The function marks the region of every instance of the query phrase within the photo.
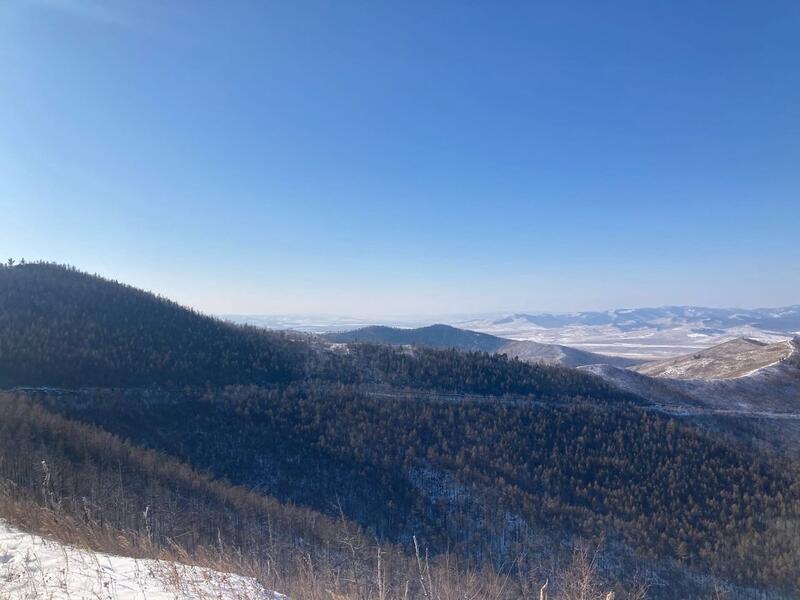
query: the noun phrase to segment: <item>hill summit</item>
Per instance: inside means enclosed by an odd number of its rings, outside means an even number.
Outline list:
[[[230,324],[202,314],[150,293],[69,267],[50,263],[31,263],[0,268],[0,385],[101,386],[129,386],[282,382],[303,375],[305,347],[284,334]]]

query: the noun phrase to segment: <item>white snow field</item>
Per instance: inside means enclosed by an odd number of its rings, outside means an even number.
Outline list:
[[[252,578],[159,560],[137,559],[82,550],[26,533],[0,521],[0,597],[4,600],[257,600],[286,600],[285,596],[266,590]]]

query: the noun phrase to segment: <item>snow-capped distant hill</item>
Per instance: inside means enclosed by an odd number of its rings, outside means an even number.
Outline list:
[[[602,312],[588,312],[564,314],[532,314],[520,313],[488,319],[475,319],[458,322],[457,326],[516,340],[532,340],[542,343],[561,344],[594,352],[651,360],[674,357],[704,349],[732,339],[744,337],[767,342],[783,341],[800,332],[800,305],[770,309],[722,309],[691,306],[631,309],[619,309]]]
[[[751,340],[737,340],[719,345],[705,351],[666,361],[647,363],[631,369],[621,369],[609,366],[592,366],[583,368],[602,377],[627,392],[634,393],[659,405],[686,406],[721,411],[737,411],[756,415],[760,413],[800,415],[800,337],[790,341],[773,344],[760,344]]]
[[[739,377],[750,374],[765,367],[776,364],[790,357],[794,351],[794,344],[790,341],[786,341],[769,344],[746,338],[738,338],[692,354],[662,361],[648,362],[633,368],[638,372],[649,376],[682,379],[725,379]]]
[[[285,596],[267,591],[253,579],[198,567],[193,567],[160,560],[143,560],[82,550],[26,533],[0,521],[0,598],[7,600],[65,600],[69,599],[158,600],[285,600]]]

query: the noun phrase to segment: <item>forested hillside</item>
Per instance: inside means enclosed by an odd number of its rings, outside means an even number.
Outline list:
[[[357,375],[352,381],[359,383],[379,383],[393,386],[435,391],[499,396],[506,395],[528,395],[541,399],[563,399],[582,396],[598,400],[639,402],[635,396],[623,393],[603,380],[574,369],[558,366],[527,363],[501,355],[493,355],[481,352],[465,352],[425,348],[415,348],[408,351],[392,347],[372,344],[355,344],[349,347],[347,366],[328,378],[339,383],[348,381],[345,377],[349,368],[356,369]]]
[[[551,589],[615,590],[625,597],[642,598],[637,582],[613,584],[601,575],[584,548],[571,553],[555,546],[545,562],[526,555],[501,571],[450,553],[430,555],[421,540],[411,553],[380,541],[340,515],[333,519],[314,511],[287,504],[241,486],[236,487],[162,453],[141,448],[103,430],[52,413],[23,394],[0,392],[0,518],[15,526],[74,547],[128,556],[184,562],[254,577],[260,583],[302,600],[327,600],[331,598],[360,598],[366,600],[407,600],[411,598],[480,598],[486,600],[512,600],[527,597],[549,580]],[[25,598],[40,598],[45,587],[34,581]],[[181,588],[185,597],[202,598],[194,587]],[[12,557],[15,562],[36,561],[34,556]],[[100,584],[109,579],[103,577],[104,562],[97,572]],[[6,588],[17,589],[14,581],[4,581]],[[250,596],[236,594],[236,599],[248,600]],[[68,573],[70,565],[66,559],[63,567]]]
[[[0,517],[26,529],[79,547],[137,557],[160,558],[204,565],[255,576],[259,581],[290,593],[292,598],[328,598],[333,590],[369,598],[380,585],[387,597],[399,598],[405,589],[413,595],[420,595],[419,572],[411,558],[390,546],[381,546],[354,524],[341,518],[330,518],[308,509],[284,504],[243,487],[233,487],[166,455],[134,446],[109,433],[56,415],[18,395],[0,393]],[[470,593],[484,588],[494,598],[512,599],[515,595],[504,595],[487,580],[486,585],[461,586],[458,582],[468,571],[431,566],[426,571],[454,592]]]
[[[353,388],[324,389],[294,385],[284,390],[237,388],[160,401],[110,392],[103,396],[41,398],[53,409],[113,431],[238,483],[333,514],[342,510],[383,539],[408,543],[412,531],[437,550],[449,548],[476,562],[491,556],[507,560],[522,552],[541,530],[569,532],[593,539],[610,538],[651,559],[668,557],[684,565],[746,583],[755,582],[788,590],[800,585],[800,481],[795,464],[757,455],[721,442],[672,419],[632,407],[611,409],[589,403],[550,406],[531,402],[453,401],[362,393]],[[157,433],[146,425],[155,410],[160,415]]]
[[[542,566],[543,552],[554,562],[574,540],[606,545],[605,577],[625,581],[639,568],[660,585],[650,591],[654,598],[692,598],[718,577],[732,584],[736,593],[791,592],[800,587],[800,482],[798,465],[779,456],[748,450],[661,413],[596,377],[574,369],[531,364],[489,353],[355,343],[333,348],[318,339],[237,326],[207,317],[151,294],[66,267],[43,263],[0,268],[0,385],[9,389],[0,396],[0,476],[6,516],[24,520],[28,507],[98,533],[97,540],[132,535],[131,551],[172,551],[207,556],[210,549],[251,559],[285,582],[267,581],[269,588],[286,590],[290,582],[308,576],[308,562],[327,571],[324,584],[372,598],[381,564],[374,564],[378,547],[392,557],[396,590],[421,573],[414,542],[435,556],[457,561],[440,572],[454,582],[488,568],[484,582],[506,577],[514,590],[555,570]]]
[[[304,375],[307,347],[279,333],[231,325],[184,308],[170,301],[122,284],[82,273],[72,268],[45,263],[0,267],[0,385],[95,386],[129,386],[249,383],[271,383],[296,379]]]

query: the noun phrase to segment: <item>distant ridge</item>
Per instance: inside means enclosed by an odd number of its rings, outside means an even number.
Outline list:
[[[747,325],[767,331],[790,332],[800,331],[800,304],[782,307],[746,309],[701,307],[697,306],[672,306],[620,309],[559,314],[555,313],[516,313],[491,320],[492,325],[506,325],[520,320],[542,328],[556,328],[568,326],[599,326],[610,325],[625,330],[633,330],[648,326],[669,326],[679,323],[701,323],[707,329],[721,331],[733,327]]]
[[[460,329],[448,325],[436,324],[424,327],[409,329],[384,326],[370,326],[350,331],[327,334],[323,337],[331,341],[341,343],[351,343],[360,342],[399,345],[413,345],[437,348],[454,348],[466,351],[473,351],[496,352],[506,344],[508,340],[488,334]]]
[[[541,362],[551,364],[560,364],[564,366],[577,367],[598,364],[605,364],[621,368],[625,368],[640,364],[639,360],[618,356],[595,353],[559,344],[545,344],[527,340],[519,341],[509,340],[498,352],[530,362]]]
[[[360,342],[397,345],[407,345],[437,348],[452,348],[463,351],[481,351],[491,353],[502,354],[528,362],[551,364],[573,367],[595,364],[607,364],[619,367],[626,367],[638,364],[636,360],[598,354],[556,344],[546,344],[530,341],[515,341],[484,333],[456,328],[448,325],[438,324],[424,327],[407,329],[382,326],[370,326],[350,331],[326,334],[322,337],[330,341],[338,343],[353,343]]]

